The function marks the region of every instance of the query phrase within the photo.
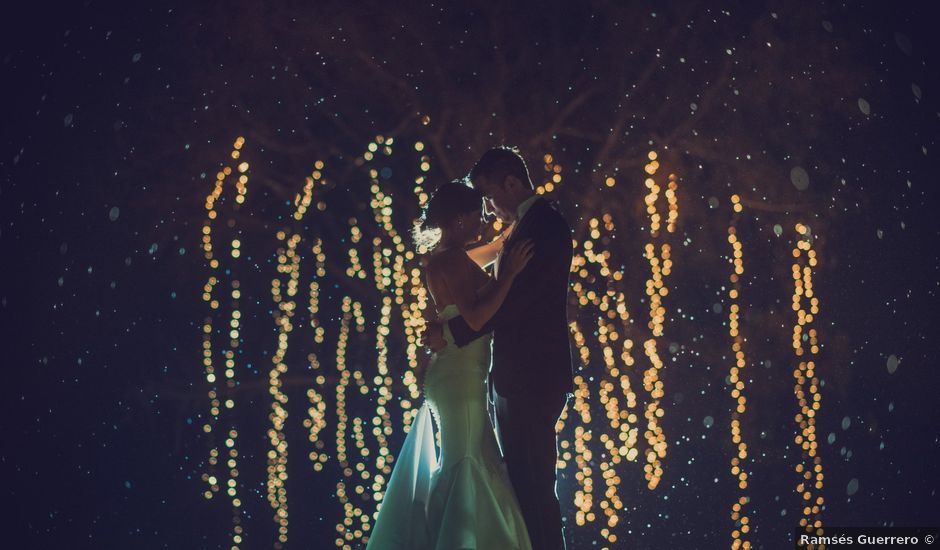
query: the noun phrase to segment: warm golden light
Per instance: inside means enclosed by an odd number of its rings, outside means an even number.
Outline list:
[[[219,391],[229,391],[237,385],[235,350],[240,346],[240,283],[236,276],[238,269],[235,260],[240,259],[242,244],[239,230],[232,221],[226,226],[236,234],[230,241],[229,254],[233,261],[223,272],[221,260],[213,255],[212,221],[218,218],[217,205],[228,198],[223,195],[226,178],[234,173],[230,166],[225,166],[216,176],[216,182],[205,203],[207,214],[202,229],[202,241],[204,255],[210,274],[202,290],[202,300],[208,304],[210,311],[203,324],[203,362],[206,380],[209,384],[210,415],[209,420],[203,427],[203,432],[210,436],[221,421],[224,406],[229,426],[224,442],[228,456],[228,478],[225,483],[226,493],[231,498],[233,529],[233,548],[237,548],[242,541],[241,532],[241,501],[238,497],[238,452],[236,443],[239,435],[234,423],[236,402],[233,398],[219,399]],[[222,307],[223,302],[214,296],[214,292],[222,277],[230,278],[228,333],[217,331],[214,325],[214,312]],[[213,360],[214,336],[225,333],[229,338],[221,350],[221,355],[225,357],[224,385],[221,389]],[[240,174],[235,181],[234,209],[244,202],[247,192],[249,162],[241,162],[236,169]],[[201,478],[210,486],[203,494],[210,500],[221,488],[217,475],[204,474]],[[208,463],[212,472],[219,466],[220,450],[215,446],[211,448]],[[237,137],[230,158],[238,159],[245,141],[243,137]]]
[[[820,381],[816,371],[815,357],[818,353],[818,336],[814,321],[814,315],[818,314],[819,300],[814,294],[812,276],[817,260],[817,254],[813,247],[814,238],[808,225],[798,223],[794,226],[798,237],[792,253],[794,260],[791,269],[794,287],[792,308],[796,315],[796,322],[793,327],[792,345],[798,365],[793,374],[795,380],[794,393],[800,410],[794,417],[799,431],[793,440],[800,449],[801,460],[794,466],[800,480],[795,491],[802,496],[805,506],[799,523],[807,534],[821,535],[822,531],[821,509],[824,503],[822,492],[824,478],[821,458],[817,453],[816,417],[821,406]]]
[[[728,228],[728,242],[731,246],[733,261],[733,269],[729,276],[730,287],[728,291],[729,302],[728,329],[731,340],[731,350],[733,361],[729,368],[730,394],[733,406],[730,429],[732,442],[736,449],[736,454],[732,457],[730,472],[736,479],[736,485],[741,492],[731,508],[731,520],[734,527],[731,533],[731,548],[750,548],[751,544],[746,536],[750,530],[750,518],[744,508],[749,504],[750,499],[746,492],[748,488],[748,474],[745,468],[748,456],[748,449],[742,433],[741,420],[746,411],[746,377],[741,375],[747,364],[744,348],[745,338],[741,335],[739,326],[741,307],[739,299],[742,288],[741,277],[744,273],[743,248],[738,236],[737,224],[740,220],[740,214],[743,210],[739,195],[731,195],[733,215],[731,224]]]

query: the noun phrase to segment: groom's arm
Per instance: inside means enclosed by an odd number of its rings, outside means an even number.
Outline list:
[[[559,286],[566,288],[571,264],[572,248],[570,231],[562,218],[556,213],[557,219],[551,219],[551,224],[544,224],[536,241],[536,251],[533,258],[516,278],[505,300],[497,312],[480,330],[474,331],[462,317],[455,317],[444,324],[444,339],[453,341],[459,348],[505,323],[523,322],[532,307]]]

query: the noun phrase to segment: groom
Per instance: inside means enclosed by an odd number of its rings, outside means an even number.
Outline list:
[[[566,312],[569,274],[573,252],[570,227],[550,202],[535,193],[526,165],[516,149],[500,147],[488,150],[473,167],[469,175],[471,182],[484,196],[484,208],[497,214],[505,224],[514,223],[512,232],[504,246],[504,251],[515,242],[529,238],[534,244],[534,256],[513,283],[501,308],[480,331],[473,331],[461,316],[442,324],[430,323],[425,334],[425,343],[434,350],[441,349],[447,341],[462,346],[493,330],[493,358],[489,378],[499,440],[534,550],[563,550],[565,546],[560,509],[556,492],[555,467],[557,456],[555,425],[573,389],[573,377]],[[498,277],[499,261],[495,267]]]

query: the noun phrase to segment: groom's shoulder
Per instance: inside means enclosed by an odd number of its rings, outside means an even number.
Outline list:
[[[545,213],[549,215],[556,215],[561,216],[559,201],[544,196],[540,196],[538,202],[537,200],[533,206],[540,205]]]
[[[570,232],[570,227],[562,211],[560,203],[558,201],[546,198],[541,201],[545,206],[544,211],[546,217],[552,220],[553,224],[563,227]]]

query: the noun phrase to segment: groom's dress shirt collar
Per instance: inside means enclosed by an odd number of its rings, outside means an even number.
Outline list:
[[[517,213],[516,222],[517,226],[522,219],[534,203],[534,202],[540,198],[540,195],[536,194],[530,197],[521,203],[517,208]]]

